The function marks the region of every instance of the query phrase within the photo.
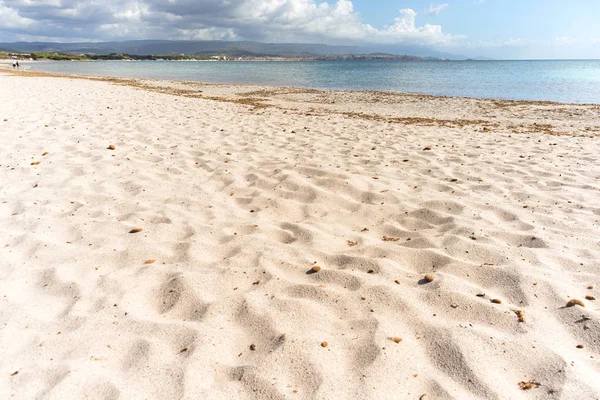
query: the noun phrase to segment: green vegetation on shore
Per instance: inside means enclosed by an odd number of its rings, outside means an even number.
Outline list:
[[[173,54],[163,55],[144,55],[122,54],[110,53],[112,54],[81,54],[77,55],[62,53],[49,53],[33,52],[30,57],[35,60],[46,59],[60,61],[83,61],[106,60],[209,60],[213,58],[209,56],[191,55],[177,55]]]
[[[87,59],[84,57],[67,54],[55,53],[31,53],[31,58],[36,59],[34,60],[41,59],[47,59],[59,61],[68,60],[80,60]]]
[[[260,61],[271,60],[279,61],[283,60],[292,61],[309,61],[358,60],[394,60],[411,61],[426,60],[419,57],[405,55],[395,55],[382,53],[364,54],[338,55],[290,55],[286,56],[278,55],[266,55],[246,54],[242,55],[207,54],[172,54],[144,55],[116,53],[105,54],[73,53],[39,52],[26,53],[18,52],[5,52],[0,50],[0,59],[15,57],[21,59],[64,61],[101,61],[114,60],[137,61],[152,61],[163,60],[167,61],[204,60],[219,60],[223,61],[232,60]]]

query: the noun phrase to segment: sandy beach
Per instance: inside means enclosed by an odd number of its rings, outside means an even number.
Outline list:
[[[600,106],[453,98],[382,92],[350,92],[106,78],[89,78],[0,70],[0,399],[600,399],[600,161]]]

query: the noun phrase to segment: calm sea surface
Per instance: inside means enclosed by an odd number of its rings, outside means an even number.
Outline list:
[[[451,96],[529,100],[546,100],[573,103],[600,103],[600,60],[581,61],[569,60],[565,61],[328,61],[302,62],[218,62],[120,61],[98,62],[50,62],[30,64],[25,67],[35,70],[60,73],[120,77],[132,77],[200,81],[212,83],[232,83],[303,87],[321,89],[362,90],[388,90]]]

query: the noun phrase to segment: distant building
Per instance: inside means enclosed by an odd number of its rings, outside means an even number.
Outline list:
[[[31,54],[27,53],[8,53],[8,56],[12,59],[30,58],[31,56]]]

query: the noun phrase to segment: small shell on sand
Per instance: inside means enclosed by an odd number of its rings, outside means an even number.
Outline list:
[[[309,270],[314,273],[321,271],[319,270],[321,270],[321,267],[319,266],[314,266]]]
[[[348,240],[347,241],[347,245],[350,247],[356,246],[358,243],[354,241]]]
[[[403,339],[399,337],[388,337],[388,340],[390,340],[398,344],[399,343],[401,343]]]
[[[115,146],[112,144],[111,144],[106,148],[110,150],[115,150]]]
[[[585,307],[585,305],[581,300],[577,299],[573,299],[567,302],[566,307],[572,307],[577,305],[581,307]]]
[[[586,295],[585,297],[586,299],[591,301],[595,301],[597,299],[594,296],[590,295]]]
[[[41,155],[44,156],[45,156],[49,154],[49,152],[45,152]]]
[[[153,259],[150,259],[144,262],[146,263],[143,264],[152,264],[157,260]]]
[[[256,349],[256,345],[255,344],[251,344],[250,346],[250,350],[253,351],[257,350]]]
[[[519,322],[525,322],[525,312],[522,310],[513,310],[517,316]]]
[[[328,345],[329,344],[325,341],[324,340],[321,344],[321,347],[326,348]]]
[[[532,381],[526,382],[522,381],[518,383],[518,384],[521,390],[528,390],[539,387],[541,384],[537,382]]]
[[[424,276],[424,280],[427,282],[433,282],[431,281],[435,280],[435,275],[431,274],[427,274]]]
[[[500,304],[503,302],[499,299],[492,299],[491,302],[495,304]]]
[[[394,282],[399,285],[400,283],[400,281],[399,280],[395,280]]]
[[[38,161],[36,162],[32,162],[31,165],[38,165],[41,163]]]
[[[582,344],[578,344],[576,347],[576,348],[581,349],[585,348],[584,347],[584,345]]]
[[[140,228],[135,228],[131,230],[130,229],[129,233],[138,233],[142,231],[144,229]]]
[[[432,150],[432,148],[430,147],[426,147],[422,150],[427,151]]]

